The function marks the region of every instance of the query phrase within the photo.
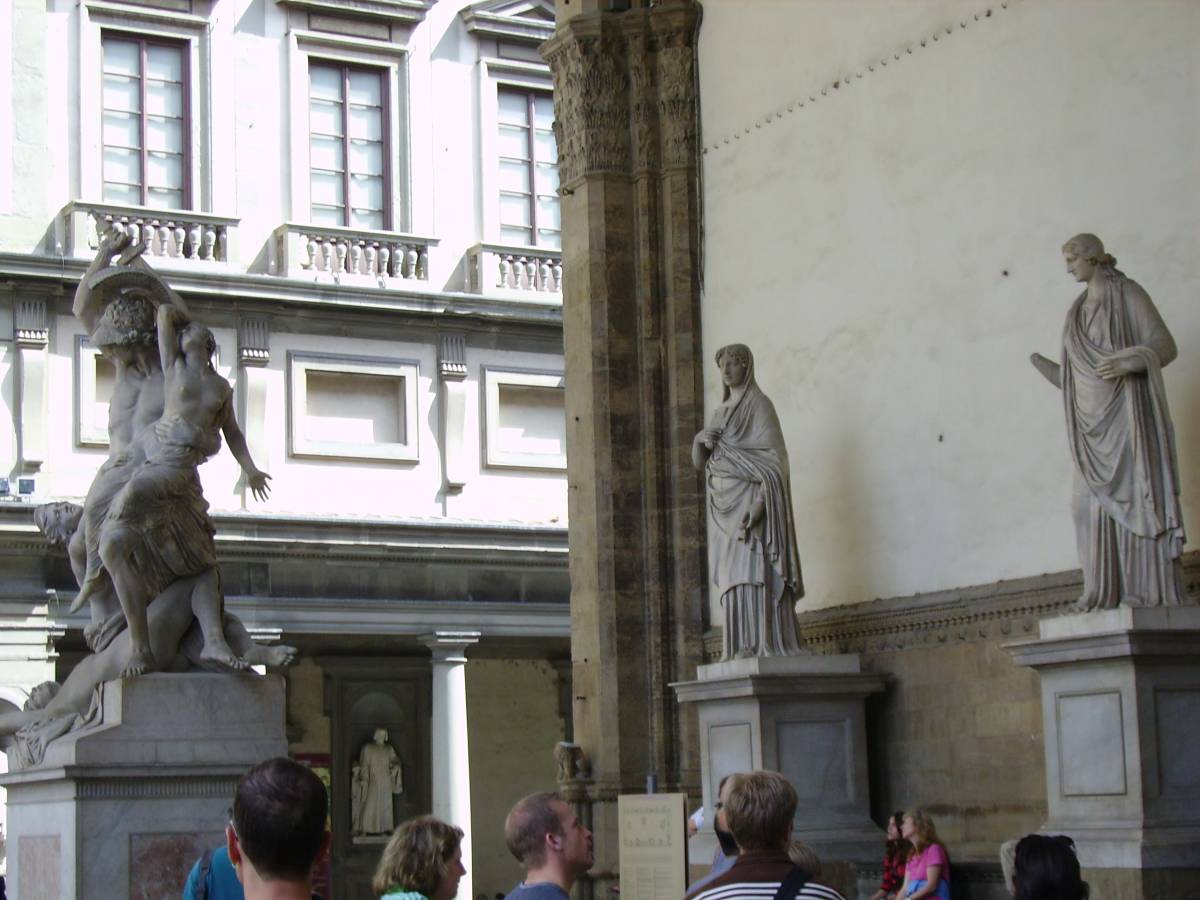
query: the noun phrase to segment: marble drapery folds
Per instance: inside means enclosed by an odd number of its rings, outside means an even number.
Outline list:
[[[711,524],[709,549],[712,580],[720,596],[724,615],[723,658],[800,654],[793,603],[804,594],[792,509],[788,455],[774,405],[755,382],[752,356],[747,348],[736,345],[718,352],[739,352],[747,358],[747,370],[741,390],[726,387],[724,401],[715,409],[710,428],[721,433],[704,467]]]
[[[1063,331],[1062,388],[1069,446],[1076,467],[1072,509],[1085,587],[1078,605],[1083,609],[1105,609],[1125,605],[1171,605],[1187,602],[1179,565],[1185,539],[1179,499],[1179,484],[1174,435],[1160,369],[1176,356],[1176,345],[1150,298],[1139,285],[1109,265],[1098,302],[1089,308],[1086,292],[1073,303]],[[1117,378],[1103,378],[1096,370],[1105,363],[1120,358],[1136,359],[1145,370]]]

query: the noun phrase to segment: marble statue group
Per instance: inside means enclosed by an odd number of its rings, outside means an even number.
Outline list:
[[[196,468],[219,450],[223,435],[256,496],[266,498],[268,475],[255,467],[233,412],[232,388],[213,368],[214,337],[207,327],[193,321],[185,303],[139,256],[143,247],[115,227],[106,233],[74,299],[73,312],[88,331],[90,342],[112,362],[116,374],[109,407],[109,452],[81,505],[54,502],[35,511],[35,521],[50,542],[64,546],[80,588],[72,610],[89,605],[90,620],[83,634],[92,654],[79,663],[61,687],[51,684],[33,694],[25,710],[0,715],[0,735],[7,736],[25,765],[38,763],[49,740],[96,719],[103,682],[155,671],[244,671],[252,665],[288,665],[296,655],[292,647],[255,644],[237,618],[225,612],[211,520]]]

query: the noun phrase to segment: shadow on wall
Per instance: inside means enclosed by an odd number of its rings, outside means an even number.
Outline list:
[[[811,516],[797,510],[797,519],[806,522],[805,530],[811,534],[819,529],[827,535],[822,545],[829,551],[823,560],[814,559],[811,551],[806,559],[803,539],[800,545],[802,571],[807,563],[806,587],[809,582],[807,573],[818,564],[833,572],[858,572],[857,585],[836,585],[845,603],[870,599],[860,596],[846,597],[862,584],[873,583],[873,569],[869,551],[870,542],[863,539],[870,534],[870,508],[863,491],[862,455],[860,435],[840,425],[831,445],[830,479],[822,491],[827,498],[836,498],[836,504],[829,507],[828,521],[814,522]],[[828,605],[829,597],[813,598],[809,600],[816,600],[822,605]]]

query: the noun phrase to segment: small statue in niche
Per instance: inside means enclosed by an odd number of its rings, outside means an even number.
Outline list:
[[[733,343],[719,349],[715,357],[723,379],[723,402],[715,409],[709,427],[696,434],[692,450],[693,464],[705,474],[710,532],[709,557],[712,581],[717,587],[724,614],[722,659],[801,654],[802,650],[796,624],[794,604],[804,593],[792,511],[789,460],[775,408],[755,382],[753,355],[747,346]]]
[[[590,776],[590,766],[582,747],[577,743],[565,741],[560,741],[555,746],[554,754],[557,770],[557,782],[561,784],[577,780],[587,780]]]
[[[1062,249],[1068,272],[1087,287],[1068,310],[1060,364],[1034,352],[1030,360],[1043,376],[1062,391],[1069,446],[1074,463],[1072,511],[1085,587],[1077,605],[1081,611],[1129,606],[1177,605],[1189,602],[1182,578],[1180,558],[1185,540],[1179,497],[1179,476],[1173,430],[1161,370],[1178,356],[1174,340],[1145,289],[1119,271],[1098,237],[1084,233],[1071,238]]]
[[[393,795],[403,793],[403,778],[401,762],[395,748],[388,743],[388,733],[386,728],[380,727],[375,729],[372,741],[362,747],[352,780],[352,806],[355,796],[360,798],[359,812],[353,816],[353,834],[360,836],[390,834],[394,828]]]

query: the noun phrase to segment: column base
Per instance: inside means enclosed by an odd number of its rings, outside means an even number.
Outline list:
[[[800,797],[793,836],[812,845],[820,857],[832,860],[872,859],[879,854],[884,832],[870,819],[864,711],[865,697],[885,689],[885,675],[862,672],[857,654],[739,659],[699,667],[697,681],[673,684],[680,703],[697,703],[700,729],[701,773],[705,807],[712,810],[720,779],[729,774],[760,769],[778,770],[790,779]],[[711,856],[716,844],[709,824],[692,846],[693,857]]]
[[[8,773],[0,781],[8,792],[8,883],[10,895],[32,900],[83,900],[100,895],[118,900],[147,896],[178,896],[190,867],[204,849],[222,844],[237,781],[249,767],[267,758],[286,755],[284,683],[278,676],[191,673],[150,675],[103,684],[102,721],[52,741],[40,765]]]

